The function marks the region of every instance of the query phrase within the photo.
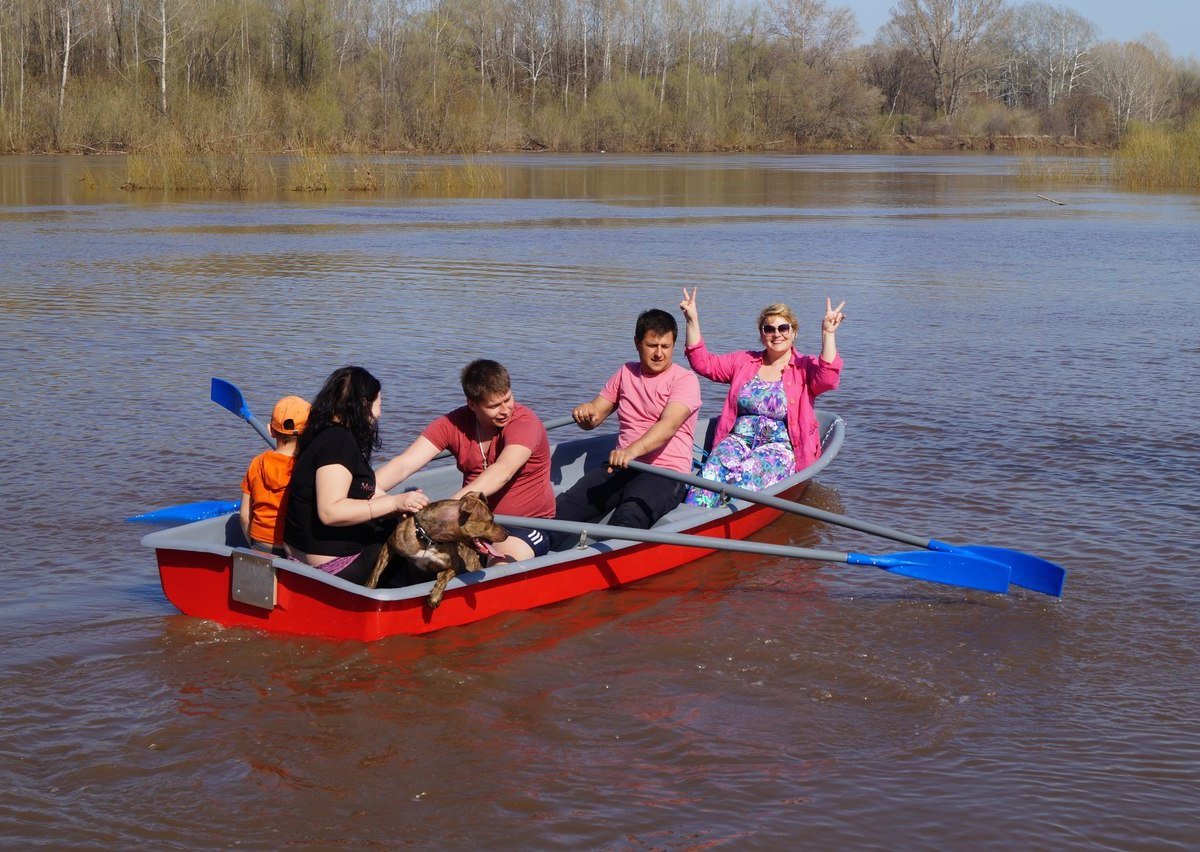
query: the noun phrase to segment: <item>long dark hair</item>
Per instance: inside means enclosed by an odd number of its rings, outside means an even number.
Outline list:
[[[369,460],[372,452],[382,447],[377,424],[371,414],[372,405],[381,392],[381,384],[367,369],[357,366],[345,366],[333,372],[313,400],[306,427],[298,439],[297,454],[303,453],[319,433],[335,423],[350,430],[365,460]]]

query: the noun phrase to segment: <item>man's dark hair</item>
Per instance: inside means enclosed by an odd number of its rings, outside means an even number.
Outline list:
[[[635,340],[638,344],[643,340],[647,333],[652,332],[660,336],[670,332],[676,341],[678,337],[678,327],[675,317],[666,311],[659,309],[650,309],[643,312],[638,316],[635,331]]]

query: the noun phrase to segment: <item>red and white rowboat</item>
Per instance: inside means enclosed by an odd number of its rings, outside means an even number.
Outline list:
[[[251,627],[279,633],[370,641],[393,635],[415,635],[476,621],[499,613],[531,609],[599,590],[610,589],[679,567],[714,551],[693,546],[613,540],[597,542],[524,562],[488,568],[452,579],[439,608],[432,610],[425,604],[431,582],[396,589],[366,589],[292,560],[271,557],[246,549],[235,513],[145,535],[141,543],[155,550],[164,594],[182,613],[231,626]],[[682,504],[659,522],[654,531],[743,540],[780,516],[780,510],[736,500],[711,510]],[[608,434],[561,442],[552,446],[552,475],[556,491],[564,489],[591,467],[604,463],[616,437]],[[844,439],[845,422],[833,414],[817,412],[822,433],[822,456],[813,464],[763,493],[797,500],[811,479],[833,461]],[[422,488],[433,500],[448,496],[461,485],[461,475],[450,465],[422,471],[404,484]],[[697,429],[711,440],[713,420],[701,420]]]

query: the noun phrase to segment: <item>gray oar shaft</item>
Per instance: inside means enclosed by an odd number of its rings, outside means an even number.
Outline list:
[[[700,477],[635,461],[628,462],[631,469],[654,474],[686,484],[725,495],[730,498],[744,500],[874,535],[923,548],[928,545],[929,540],[883,526],[824,511],[795,502],[730,485],[716,482]]]
[[[495,519],[500,525],[532,528],[544,531],[584,536],[593,540],[618,540],[665,544],[781,557],[805,559],[816,561],[845,563],[850,559],[849,554],[765,543],[650,530],[645,530],[599,524],[501,515],[496,515]]]
[[[277,444],[276,440],[258,418],[246,411],[245,419],[256,431],[272,449],[276,448]]]

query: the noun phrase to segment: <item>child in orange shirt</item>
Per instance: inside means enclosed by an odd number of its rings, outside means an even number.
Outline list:
[[[281,398],[274,408],[269,426],[277,445],[275,449],[265,451],[253,459],[243,480],[240,513],[241,528],[246,539],[254,549],[283,556],[283,520],[286,510],[286,491],[291,479],[299,436],[306,424],[310,408],[309,403],[295,395]]]

